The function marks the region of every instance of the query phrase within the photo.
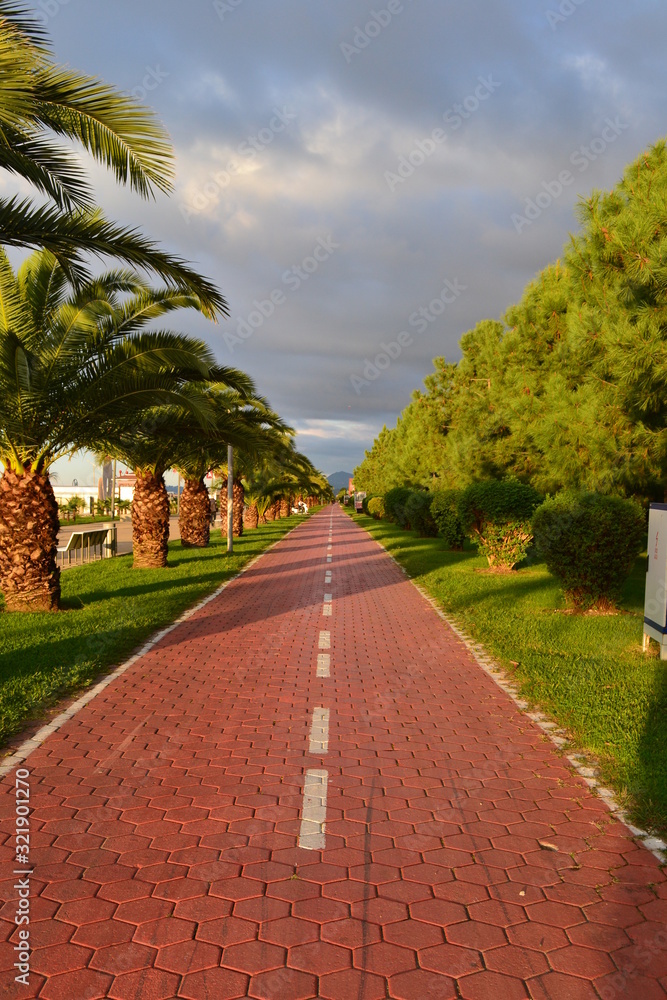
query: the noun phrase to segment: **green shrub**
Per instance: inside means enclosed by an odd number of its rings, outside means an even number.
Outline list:
[[[405,505],[406,515],[412,529],[416,531],[423,537],[436,537],[438,530],[430,511],[432,497],[430,493],[415,490],[410,493]]]
[[[406,530],[410,528],[410,523],[407,516],[406,507],[407,502],[412,492],[408,487],[397,487],[388,491],[384,497],[385,503],[385,509],[388,519],[398,524],[402,528]]]
[[[460,490],[452,489],[433,491],[430,512],[438,530],[448,549],[462,551],[465,539],[465,532],[458,511],[458,504],[460,496]]]
[[[510,479],[506,480],[492,480],[475,483],[463,490],[459,498],[458,511],[464,529],[479,545],[480,550],[487,558],[489,566],[501,572],[509,571],[525,557],[533,536],[531,522],[532,515],[543,499],[532,486]]]
[[[641,507],[635,501],[589,492],[566,491],[548,499],[536,510],[532,521],[535,541],[545,559],[548,570],[561,581],[566,598],[578,609],[612,610],[617,606],[622,586],[637,556],[646,545],[646,525]]]
[[[375,495],[369,494],[363,498],[362,503],[362,511],[364,514],[369,515],[369,510],[368,503],[373,499]]]
[[[369,515],[377,519],[381,519],[385,518],[385,505],[384,498],[380,496],[376,496],[371,498],[368,504],[368,511]]]

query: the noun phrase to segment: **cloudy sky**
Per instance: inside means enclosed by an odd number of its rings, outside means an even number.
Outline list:
[[[557,256],[573,228],[578,195],[613,186],[626,164],[665,133],[667,7],[659,0],[381,0],[59,0],[38,0],[59,60],[103,77],[154,106],[172,136],[177,156],[176,193],[148,204],[120,189],[101,171],[93,170],[99,201],[113,218],[140,226],[169,248],[191,259],[220,286],[230,302],[231,319],[217,326],[183,316],[180,327],[208,338],[221,360],[247,369],[276,409],[299,431],[298,444],[325,473],[354,468],[384,422],[391,425],[439,354],[455,360],[459,336],[484,317],[499,317],[536,272]]]

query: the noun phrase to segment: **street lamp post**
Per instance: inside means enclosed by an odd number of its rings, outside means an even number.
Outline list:
[[[233,447],[228,444],[228,454],[227,501],[227,549],[228,553],[233,553]]]

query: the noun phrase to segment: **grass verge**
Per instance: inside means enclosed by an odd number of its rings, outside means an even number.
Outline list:
[[[43,716],[58,700],[90,685],[98,676],[120,664],[154,632],[174,621],[180,614],[237,573],[246,564],[304,520],[304,516],[293,516],[261,526],[234,540],[234,553],[230,556],[218,530],[206,550],[184,549],[179,541],[170,542],[167,569],[133,569],[130,554],[70,569],[61,574],[63,611],[59,613],[25,614],[0,614],[0,746],[30,721]]]
[[[667,663],[641,653],[645,567],[645,559],[640,559],[625,586],[620,615],[598,616],[563,614],[566,608],[560,587],[541,562],[528,560],[517,572],[505,576],[477,572],[488,564],[472,546],[461,554],[444,550],[442,540],[422,538],[397,526],[360,515],[350,515],[395,557],[408,573],[434,597],[446,613],[489,651],[520,684],[521,695],[567,729],[581,749],[593,753],[600,763],[602,780],[613,788],[637,824],[664,834],[667,828]]]

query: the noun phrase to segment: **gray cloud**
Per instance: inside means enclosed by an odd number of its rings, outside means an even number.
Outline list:
[[[271,401],[300,431],[299,445],[326,471],[355,465],[385,420],[392,423],[439,353],[455,359],[460,335],[482,318],[500,316],[538,269],[557,256],[575,222],[573,210],[579,194],[613,185],[628,161],[665,132],[665,69],[663,53],[667,10],[652,1],[584,0],[568,18],[551,26],[547,13],[559,10],[558,0],[521,0],[506,6],[487,0],[409,0],[367,46],[350,56],[342,51],[386,4],[344,0],[322,5],[303,0],[244,0],[219,15],[210,0],[87,0],[71,0],[48,22],[58,58],[110,79],[129,91],[142,87],[149,69],[155,70],[146,96],[171,131],[179,159],[175,196],[148,205],[117,189],[103,171],[94,171],[101,204],[114,216],[137,225],[196,262],[219,283],[231,302],[232,321],[216,328],[195,319],[187,327],[211,340],[222,359],[248,368]],[[349,378],[442,289],[445,279],[458,280],[468,289],[442,312],[361,394],[355,394]],[[572,183],[518,235],[510,219],[565,169],[573,171]],[[276,288],[285,292],[285,300],[231,355],[224,337]],[[286,288],[282,275],[310,255],[318,240],[330,235],[340,246],[296,289]],[[583,170],[573,167],[571,155],[600,135],[607,117],[629,125]],[[385,177],[439,128],[446,135],[393,191]],[[289,109],[296,116],[266,142],[275,109]],[[480,77],[499,82],[491,95],[471,111]],[[468,114],[455,129],[456,104]],[[244,145],[253,138],[260,147],[252,156]]]

